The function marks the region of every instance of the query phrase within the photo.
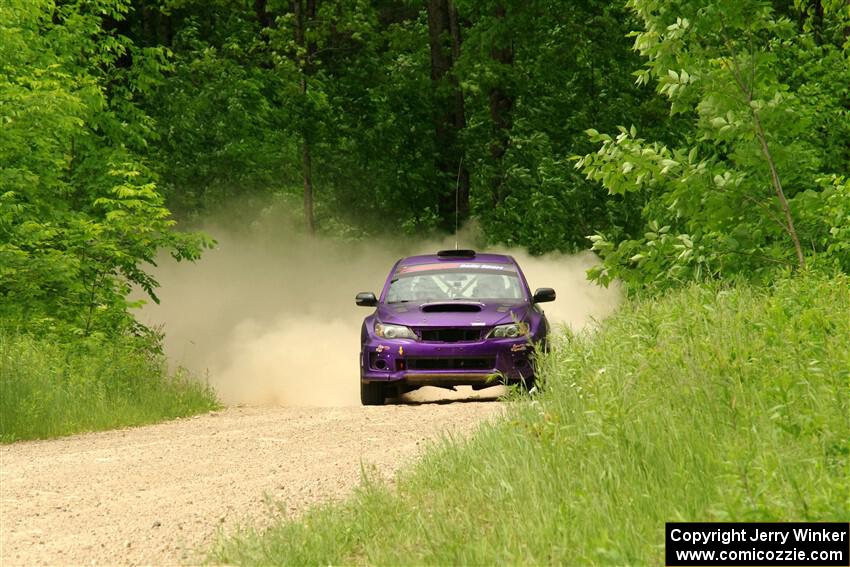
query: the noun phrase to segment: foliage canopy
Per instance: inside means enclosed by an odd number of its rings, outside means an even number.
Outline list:
[[[132,327],[126,296],[133,285],[156,297],[151,267],[164,249],[177,259],[195,260],[211,239],[177,229],[170,211],[187,224],[222,206],[300,208],[306,229],[345,237],[454,230],[455,218],[475,218],[489,242],[526,247],[534,253],[585,248],[588,236],[605,263],[591,273],[602,284],[619,277],[633,288],[662,288],[692,279],[769,274],[810,264],[850,270],[850,6],[838,0],[742,1],[653,0],[556,2],[552,0],[431,0],[423,6],[400,0],[214,0],[6,0],[0,10],[0,315],[6,324],[107,334]]]
[[[604,283],[618,277],[635,286],[663,286],[693,278],[771,273],[777,266],[804,267],[808,256],[817,264],[848,270],[850,266],[845,228],[850,224],[850,66],[848,58],[850,9],[842,3],[819,3],[819,19],[813,20],[803,4],[796,23],[769,3],[752,0],[740,2],[666,2],[631,0],[628,5],[642,18],[644,30],[633,34],[636,48],[648,61],[636,77],[640,84],[655,83],[657,91],[669,100],[671,113],[688,126],[683,136],[671,145],[639,137],[636,127],[621,128],[616,136],[589,129],[586,134],[601,148],[578,159],[577,167],[613,194],[640,192],[649,196],[642,213],[646,226],[643,236],[624,238],[599,231],[593,238],[593,247],[606,261],[592,275]]]

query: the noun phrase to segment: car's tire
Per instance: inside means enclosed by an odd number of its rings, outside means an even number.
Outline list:
[[[369,406],[384,405],[386,397],[385,384],[378,382],[361,382],[360,391],[361,404],[365,406]]]

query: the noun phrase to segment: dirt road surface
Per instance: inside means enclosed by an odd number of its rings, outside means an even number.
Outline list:
[[[217,533],[242,525],[262,525],[276,515],[293,516],[313,504],[344,497],[360,482],[361,464],[388,477],[402,464],[410,462],[429,441],[445,433],[466,434],[502,410],[502,404],[490,400],[452,403],[335,408],[236,408],[147,427],[82,435],[56,440],[18,443],[0,447],[0,565],[178,564],[200,562]]]

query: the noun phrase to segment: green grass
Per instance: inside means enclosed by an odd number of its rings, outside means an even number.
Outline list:
[[[297,521],[279,524],[260,534],[249,531],[219,542],[210,560],[238,564],[662,564],[665,521],[732,521],[845,520],[850,516],[848,450],[850,439],[850,277],[782,279],[769,289],[715,285],[690,287],[659,299],[630,302],[595,333],[568,337],[544,363],[548,390],[534,402],[516,402],[503,422],[484,427],[468,441],[447,441],[431,449],[422,461],[401,474],[393,487],[369,481],[347,502],[315,509]]]
[[[75,339],[68,343],[56,343],[22,334],[0,330],[0,442],[53,437],[81,432],[144,424],[207,411],[217,407],[218,403],[212,390],[180,373],[169,377],[164,358],[154,353],[137,339],[123,338],[109,340]]]

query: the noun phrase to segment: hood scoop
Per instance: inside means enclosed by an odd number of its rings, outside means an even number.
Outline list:
[[[422,305],[421,310],[426,313],[443,313],[462,312],[469,313],[480,312],[482,308],[481,304],[471,303],[448,302],[450,303],[433,303]]]

